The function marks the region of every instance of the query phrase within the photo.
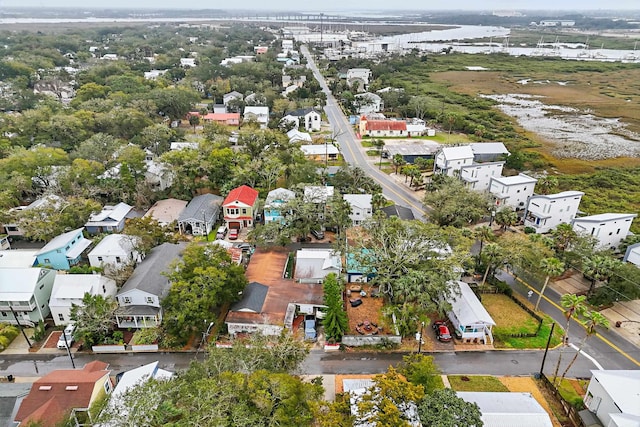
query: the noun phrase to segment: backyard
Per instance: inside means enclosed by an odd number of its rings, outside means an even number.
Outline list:
[[[376,334],[388,335],[392,333],[390,328],[386,325],[382,310],[384,302],[383,297],[371,297],[372,293],[376,289],[366,284],[355,284],[351,283],[346,286],[348,293],[346,305],[348,321],[348,329],[347,334],[352,335],[373,335],[374,329],[373,325],[375,324],[375,330]],[[362,304],[357,307],[352,307],[348,300],[359,298],[362,300]],[[357,290],[360,287],[367,296],[361,297]],[[369,330],[364,330],[365,322],[368,322]],[[383,328],[378,331],[378,327]]]

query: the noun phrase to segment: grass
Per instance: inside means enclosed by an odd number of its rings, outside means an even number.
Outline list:
[[[452,389],[456,391],[473,392],[509,392],[508,388],[499,381],[496,377],[488,376],[466,376],[455,375],[451,376],[447,376]]]
[[[561,382],[558,387],[558,391],[564,400],[569,403],[577,409],[580,410],[584,408],[583,398],[586,387],[587,381],[581,381],[570,379],[564,378]],[[580,390],[582,394],[577,391]]]
[[[540,349],[545,348],[551,329],[551,325],[553,321],[550,317],[544,316],[542,325],[537,335],[538,336],[528,338],[504,337],[496,337],[494,344],[495,348],[531,349]],[[562,340],[562,329],[560,325],[556,325],[550,344],[550,349],[560,344]]]
[[[531,334],[536,333],[538,326],[538,321],[507,296],[503,294],[482,294],[482,303],[496,323],[496,325],[493,329],[495,337],[507,337],[512,334]]]

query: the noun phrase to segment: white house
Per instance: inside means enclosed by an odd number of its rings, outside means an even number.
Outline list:
[[[474,156],[473,152],[469,146],[457,146],[453,147],[444,147],[436,154],[434,164],[434,172],[444,174],[450,176],[455,176],[455,172],[460,170],[463,166],[468,166],[472,164]]]
[[[284,214],[282,211],[282,207],[295,198],[295,194],[293,191],[283,188],[278,188],[269,192],[267,195],[264,206],[264,220],[265,224],[270,222],[277,221],[282,222],[284,219]]]
[[[350,204],[351,210],[349,217],[352,221],[352,226],[359,226],[366,220],[372,217],[372,194],[344,194],[343,199]]]
[[[310,134],[306,132],[302,132],[300,131],[296,128],[292,129],[287,132],[287,138],[288,136],[290,142],[293,143],[298,142],[309,143],[313,142]]]
[[[522,392],[456,392],[457,396],[469,403],[473,403],[477,404],[481,413],[481,418],[484,427],[500,427],[507,426],[530,427],[553,427],[553,424],[547,412],[530,393]]]
[[[353,69],[348,69],[346,79],[347,77],[347,83],[350,88],[357,84],[357,88],[359,92],[363,92],[367,90],[372,74],[371,70],[367,68],[351,68]]]
[[[355,101],[358,108],[358,114],[367,114],[381,112],[384,108],[384,103],[381,97],[375,93],[365,92],[366,93],[356,94],[355,97]]]
[[[16,316],[22,325],[33,325],[46,318],[50,313],[48,302],[50,298],[56,271],[44,268],[0,268],[0,322],[4,323],[17,324]],[[12,310],[15,312],[15,318]]]
[[[326,160],[336,160],[340,152],[338,148],[332,144],[328,143],[322,144],[309,144],[301,145],[300,149],[305,156],[313,160],[317,160],[321,161]]]
[[[321,128],[321,117],[320,113],[313,108],[305,108],[292,111],[286,113],[282,120],[283,121],[288,121],[296,123],[296,127],[303,127],[307,132],[315,131],[319,131]]]
[[[181,212],[177,219],[177,223],[178,229],[181,234],[203,235],[207,235],[212,231],[214,224],[219,220],[221,206],[223,198],[219,196],[207,193],[194,197]]]
[[[447,315],[456,330],[461,334],[463,340],[472,341],[480,340],[485,344],[488,336],[490,342],[493,343],[492,328],[495,324],[495,322],[478,299],[467,283],[460,281],[456,281],[461,294],[454,294],[450,300],[451,310]]]
[[[565,191],[556,194],[531,196],[528,201],[524,217],[524,225],[535,229],[537,233],[546,233],[552,230],[562,223],[570,223],[576,216],[581,199],[584,193],[579,191]]]
[[[36,261],[38,250],[20,249],[15,249],[11,250],[0,250],[0,268],[26,268],[33,267]]]
[[[51,207],[58,209],[62,206],[64,200],[60,197],[51,193],[38,199],[26,206],[19,206],[9,210],[9,213],[15,213],[19,211],[36,209],[37,210],[42,210],[44,216],[44,210]],[[11,222],[3,224],[5,231],[8,236],[22,236],[24,233],[17,224]]]
[[[473,163],[470,165],[461,166],[459,177],[467,186],[469,188],[475,191],[488,191],[490,184],[491,178],[502,176],[503,167],[505,162],[489,162],[485,163]]]
[[[147,80],[155,80],[159,77],[167,73],[168,69],[161,70],[153,69],[155,70],[151,70],[148,72],[144,72],[144,78]]]
[[[597,238],[600,247],[607,249],[617,249],[623,239],[627,238],[633,220],[638,214],[610,213],[607,213],[576,218],[572,221],[573,229],[578,233],[588,234]]]
[[[126,219],[133,208],[133,207],[123,202],[121,202],[114,206],[108,205],[104,206],[101,212],[93,214],[91,214],[85,226],[88,233],[93,234],[109,233],[121,231],[124,229]]]
[[[636,426],[640,424],[640,370],[592,370],[592,376],[584,400],[585,407],[599,419],[603,426],[614,427]],[[623,423],[623,418],[635,420],[635,423]]]
[[[321,284],[326,276],[332,273],[340,274],[342,266],[340,255],[331,249],[301,249],[296,252],[296,260],[294,276],[295,280],[300,283],[316,283]]]
[[[269,108],[265,106],[246,106],[244,110],[243,117],[243,121],[254,121],[259,124],[261,129],[266,129],[269,119]]]
[[[88,254],[89,262],[92,267],[102,268],[106,271],[111,270],[117,270],[132,263],[141,261],[141,256],[135,248],[137,242],[140,238],[121,234],[112,234],[104,237]]]
[[[171,142],[170,145],[170,149],[171,151],[176,150],[191,149],[195,150],[199,149],[199,143],[197,142]]]
[[[223,103],[226,107],[231,101],[236,100],[241,100],[245,99],[243,94],[236,91],[232,91],[223,95]]]
[[[70,314],[72,305],[82,305],[82,301],[85,294],[88,293],[93,296],[100,295],[106,298],[115,296],[117,291],[116,281],[101,275],[91,274],[60,274],[55,277],[49,305],[54,323],[58,326],[67,324],[71,321]]]
[[[492,177],[490,183],[489,190],[495,201],[497,207],[508,206],[516,210],[524,209],[526,205],[528,198],[532,196],[537,179],[521,173],[519,175],[506,177]]]
[[[636,244],[628,246],[625,255],[623,259],[623,261],[628,262],[637,266],[638,267],[640,267],[640,243],[636,243]]]
[[[189,68],[196,67],[196,59],[194,58],[180,58],[180,65],[184,68]]]
[[[511,154],[510,153],[502,142],[482,142],[480,143],[474,143],[468,144],[471,148],[474,155],[474,162],[481,162],[502,160]]]

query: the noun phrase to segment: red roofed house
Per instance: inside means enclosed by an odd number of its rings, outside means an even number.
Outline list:
[[[233,229],[242,229],[253,225],[258,197],[258,192],[245,184],[232,190],[223,202],[223,207],[224,221],[228,228]]]
[[[82,370],[56,370],[34,382],[29,394],[23,400],[14,420],[21,425],[28,425],[32,423],[41,423],[49,426],[56,425],[67,417],[73,409],[79,409],[86,410],[96,401],[112,391],[112,385],[109,376],[108,364],[98,361],[87,363]]]
[[[223,125],[234,126],[239,126],[240,122],[240,113],[210,113],[203,115],[198,112],[189,112],[187,115],[187,119],[192,116],[199,117],[202,121],[207,122],[215,122],[219,123]]]
[[[363,115],[360,120],[359,131],[361,136],[380,137],[403,136],[407,136],[407,128],[406,121],[402,120],[369,120]]]

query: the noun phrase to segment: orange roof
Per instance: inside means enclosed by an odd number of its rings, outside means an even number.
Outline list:
[[[67,412],[74,408],[88,408],[91,403],[91,398],[96,382],[110,373],[107,369],[108,364],[98,361],[87,363],[82,370],[56,370],[36,381],[33,385],[29,393],[22,402],[15,419],[25,425],[34,422],[40,421],[47,425],[54,425],[63,419]]]
[[[246,185],[241,186],[236,188],[231,191],[223,202],[223,206],[239,202],[249,206],[253,206],[255,202],[258,197],[258,191]]]
[[[406,122],[397,120],[372,120],[366,122],[366,129],[370,131],[376,131],[380,130],[391,131],[395,131],[406,130]]]
[[[240,117],[240,113],[208,113],[202,117],[204,121],[205,120],[220,121],[225,121],[234,120],[239,121]]]

